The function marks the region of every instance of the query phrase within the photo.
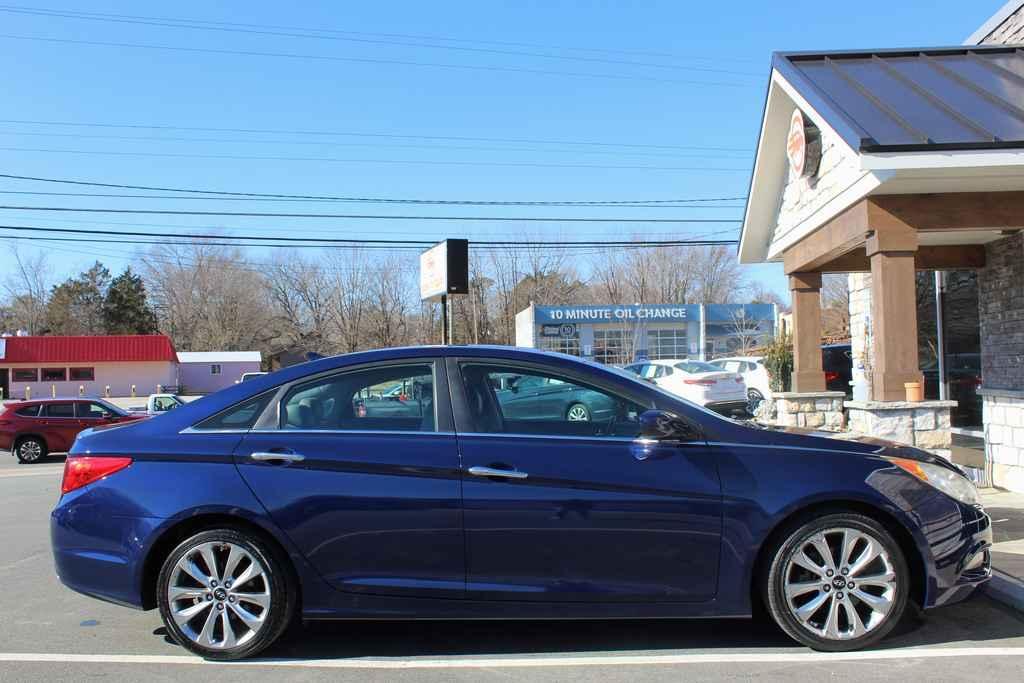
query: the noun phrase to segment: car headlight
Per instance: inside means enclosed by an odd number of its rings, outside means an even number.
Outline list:
[[[961,474],[946,467],[914,460],[899,458],[886,458],[891,462],[907,472],[949,496],[967,505],[980,505],[981,501],[975,486],[971,481]]]

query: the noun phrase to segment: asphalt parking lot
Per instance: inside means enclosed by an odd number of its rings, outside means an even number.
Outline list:
[[[1019,680],[1024,664],[1024,617],[982,596],[963,604],[930,612],[923,620],[909,618],[875,651],[843,655],[818,654],[793,644],[770,625],[744,621],[491,622],[319,623],[295,631],[258,660],[241,664],[208,664],[189,655],[166,638],[157,612],[138,612],[89,599],[63,588],[54,573],[48,538],[48,514],[58,495],[62,464],[60,457],[38,465],[20,466],[7,452],[0,452],[0,586],[0,681],[40,680],[59,681],[105,676],[114,680],[176,680],[191,676],[216,676],[221,680],[269,680],[454,681],[507,680],[553,681],[598,680],[662,681],[675,680],[716,680],[757,677],[764,680],[955,680]]]

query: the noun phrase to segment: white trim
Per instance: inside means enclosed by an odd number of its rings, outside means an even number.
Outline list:
[[[653,655],[620,654],[604,655],[537,655],[513,657],[490,656],[412,657],[388,659],[373,658],[329,659],[272,659],[240,661],[213,661],[187,655],[80,654],[62,653],[0,653],[0,662],[52,663],[58,664],[184,665],[251,668],[256,667],[342,669],[409,670],[424,669],[476,669],[613,666],[796,663],[809,663],[939,659],[963,657],[991,658],[996,657],[1024,657],[1024,647],[919,647],[847,652],[810,652],[803,650],[784,652],[732,652]]]
[[[1002,25],[1007,19],[1019,9],[1024,6],[1024,0],[1009,0],[990,17],[964,41],[963,45],[976,45],[981,44],[981,41]]]
[[[920,151],[916,152],[861,154],[861,168],[868,171],[941,169],[950,168],[962,171],[968,168],[1011,167],[1024,166],[1024,149],[1005,149],[999,150]]]
[[[237,351],[235,352],[177,352],[177,359],[179,363],[220,363],[243,362],[261,362],[262,356],[260,351]]]

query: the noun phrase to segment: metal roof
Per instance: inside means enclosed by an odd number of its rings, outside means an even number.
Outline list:
[[[73,363],[175,361],[176,355],[170,338],[164,335],[113,335],[109,336],[25,336],[4,337],[5,352],[0,358],[0,364],[9,363]]]
[[[1024,148],[1024,51],[1016,46],[828,52],[774,53],[772,66],[801,94],[853,149],[867,153],[982,149]]]

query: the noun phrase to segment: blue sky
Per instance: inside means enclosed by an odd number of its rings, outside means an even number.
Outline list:
[[[41,3],[11,7],[297,27],[336,31],[330,40],[0,12],[0,102],[0,173],[136,184],[280,193],[494,200],[617,200],[745,196],[772,50],[957,45],[1001,5],[1001,0],[961,0],[828,2],[390,2],[68,2]],[[133,229],[159,224],[187,229],[346,236],[593,239],[631,234],[666,238],[738,232],[735,224],[514,224],[173,217],[89,214],[65,215],[3,210],[3,224]],[[409,207],[93,199],[7,194],[0,204],[183,209],[409,213]],[[413,207],[419,214],[702,218],[739,219],[741,208],[447,208]],[[98,258],[118,270],[131,260],[131,249],[122,245],[52,244],[47,249],[51,271],[62,280]],[[110,125],[332,132],[334,136],[110,127]],[[0,191],[102,191],[0,179]],[[752,268],[748,274],[782,293],[786,284],[777,265]],[[115,47],[108,43],[158,45],[174,49]],[[285,53],[302,57],[270,57],[240,52]]]

